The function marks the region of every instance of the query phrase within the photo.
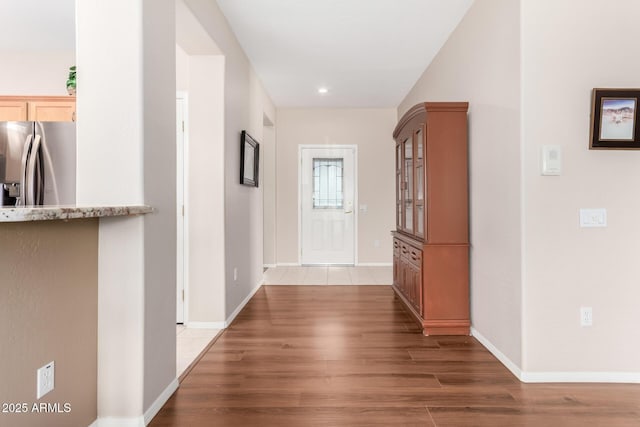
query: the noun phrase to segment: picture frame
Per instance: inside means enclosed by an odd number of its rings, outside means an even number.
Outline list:
[[[240,183],[243,185],[258,187],[259,167],[259,143],[245,131],[243,130],[241,134],[240,170]]]
[[[590,149],[636,150],[640,149],[640,116],[637,111],[640,106],[640,89],[594,88],[592,94],[590,141]]]

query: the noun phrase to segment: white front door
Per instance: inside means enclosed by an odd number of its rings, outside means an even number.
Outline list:
[[[176,277],[177,303],[176,310],[176,323],[184,323],[184,302],[185,252],[184,201],[184,140],[184,127],[186,103],[186,98],[178,96],[176,100],[176,170],[177,174],[176,179],[176,209],[177,221],[176,226],[177,232],[176,239],[176,250],[177,254],[176,265],[177,276]]]
[[[353,265],[355,261],[355,176],[355,146],[333,146],[329,148],[301,148],[300,190],[301,220],[301,263],[305,265],[328,264]]]

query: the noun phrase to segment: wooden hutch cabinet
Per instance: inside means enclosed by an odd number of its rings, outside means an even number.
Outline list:
[[[400,120],[393,134],[396,145],[396,229],[393,233],[393,289],[408,311],[422,327],[424,335],[466,335],[470,334],[469,303],[468,152],[467,137],[467,117],[468,103],[447,103],[435,102],[418,104],[409,110]]]

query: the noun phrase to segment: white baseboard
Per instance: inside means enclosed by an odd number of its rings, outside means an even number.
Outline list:
[[[556,383],[560,382],[577,383],[640,383],[640,373],[634,372],[522,372],[521,381],[528,383]]]
[[[152,404],[148,409],[143,416],[122,418],[118,417],[106,417],[97,419],[88,427],[144,427],[150,423],[151,421],[178,388],[179,384],[176,377]]]
[[[640,383],[640,373],[636,372],[564,372],[560,371],[552,372],[539,372],[523,371],[512,361],[499,350],[487,339],[475,329],[471,327],[471,334],[485,347],[508,369],[521,381],[525,383],[629,383]]]
[[[263,268],[276,268],[277,266],[277,264],[263,264]]]
[[[264,283],[264,279],[261,279],[257,285],[238,306],[227,319],[225,322],[225,329],[232,323],[235,318],[244,307],[260,288]]]
[[[128,418],[111,417],[99,418],[88,427],[145,427],[144,416],[139,417],[126,417]]]
[[[390,287],[392,285],[389,283],[384,284],[378,283],[365,283],[361,284],[355,283],[283,283],[285,284],[277,283],[271,284],[264,284],[271,286],[386,286]]]
[[[222,321],[220,322],[188,322],[185,324],[186,328],[195,329],[222,329],[226,328],[226,322]]]
[[[355,265],[361,267],[392,267],[394,263],[376,263],[360,262]],[[303,265],[299,263],[278,263],[274,265],[270,264],[265,264],[264,267],[298,267]],[[323,264],[317,266],[324,267],[328,266]],[[344,265],[334,265],[337,267],[340,267]],[[343,266],[348,267],[348,264]]]
[[[508,369],[519,379],[522,381],[522,371],[518,365],[511,360],[478,331],[475,328],[471,327],[471,335],[474,337],[488,350]]]
[[[170,398],[179,387],[179,383],[176,377],[165,389],[158,397],[150,406],[144,414],[144,426],[148,425],[151,421],[164,405]]]
[[[261,279],[259,283],[256,286],[242,302],[238,306],[226,320],[222,322],[187,322],[185,326],[188,328],[197,329],[226,329],[249,301],[253,296],[260,288],[264,283],[264,279]]]

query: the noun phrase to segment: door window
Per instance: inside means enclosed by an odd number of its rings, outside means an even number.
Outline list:
[[[343,177],[344,163],[342,158],[335,158],[331,159],[323,158],[313,158],[313,209],[342,209],[344,204],[343,185]]]

